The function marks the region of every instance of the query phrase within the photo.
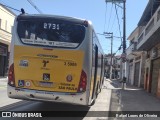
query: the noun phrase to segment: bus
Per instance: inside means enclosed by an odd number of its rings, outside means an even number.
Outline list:
[[[91,22],[86,20],[72,17],[54,15],[36,14],[21,14],[16,17],[13,28],[12,33],[11,48],[9,64],[8,82],[7,89],[8,97],[16,99],[29,100],[43,101],[58,102],[83,105],[89,106],[94,104],[98,94],[101,91],[104,79],[104,54],[101,46],[94,30]]]

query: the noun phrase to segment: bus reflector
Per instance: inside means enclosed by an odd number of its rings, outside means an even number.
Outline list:
[[[67,75],[66,80],[68,81],[66,82],[71,82],[73,77],[71,76],[73,75]]]
[[[9,69],[8,76],[8,84],[11,86],[15,86],[15,82],[14,69],[14,64],[12,64]]]
[[[82,92],[86,91],[87,80],[87,76],[85,72],[82,70],[79,84],[78,89],[77,93],[78,92]]]

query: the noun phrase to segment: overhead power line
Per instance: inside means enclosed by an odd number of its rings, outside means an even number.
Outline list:
[[[115,14],[112,25],[110,30],[108,31],[112,31],[114,23],[115,23],[116,14]]]
[[[108,30],[110,25],[110,21],[112,13],[113,4],[112,3],[110,14],[108,23],[107,32]]]
[[[117,53],[117,52],[121,50],[122,46],[122,44],[121,44],[115,53],[116,55]]]
[[[21,10],[16,9],[7,5],[5,5],[1,3],[0,4],[1,5],[5,7],[9,8],[16,11],[21,12]]]
[[[39,13],[42,14],[42,12],[31,0],[27,0]]]
[[[117,17],[119,29],[119,33],[120,33],[121,40],[122,42],[122,38],[121,35],[122,37],[120,27],[119,17],[118,16],[116,4],[115,3],[115,8]]]
[[[100,33],[96,33],[96,34],[106,36],[104,33],[106,32],[102,33],[104,34]],[[118,38],[123,38],[118,36],[113,36],[113,37]]]

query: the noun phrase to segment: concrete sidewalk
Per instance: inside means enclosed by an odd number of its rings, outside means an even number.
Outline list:
[[[6,88],[7,86],[8,77],[0,77],[0,88]]]
[[[147,92],[142,88],[140,88],[133,86],[127,85],[125,89],[123,91],[122,86],[122,85],[119,80],[112,80],[110,83],[115,87],[118,89],[112,89],[111,102],[110,107],[110,111],[113,111],[119,113],[126,113],[122,111],[125,111],[131,114],[139,114],[144,112],[145,115],[145,112],[150,114],[150,113],[146,111],[157,111],[159,112],[154,112],[152,113],[151,114],[160,115],[160,99],[157,98],[151,94]],[[141,117],[143,118],[135,117],[118,117],[114,118],[109,118],[112,120],[132,120],[159,120],[160,118],[153,117]]]
[[[121,107],[122,111],[160,111],[160,99],[159,99],[151,94],[151,93],[146,92],[144,89],[135,87],[136,86],[126,86],[125,90],[121,90]]]

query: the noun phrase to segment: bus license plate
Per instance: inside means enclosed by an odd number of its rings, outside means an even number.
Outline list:
[[[39,86],[42,87],[53,87],[53,82],[39,82]]]

